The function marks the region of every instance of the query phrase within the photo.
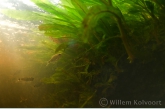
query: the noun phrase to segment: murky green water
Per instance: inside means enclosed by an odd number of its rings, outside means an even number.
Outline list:
[[[34,35],[28,33],[24,34],[20,32],[18,36],[18,33],[11,37],[10,35],[6,36],[4,31],[1,32],[0,41],[0,90],[0,107],[56,107],[51,97],[51,93],[55,90],[53,85],[49,85],[49,86],[43,83],[42,84],[42,79],[46,77],[49,77],[54,71],[53,67],[49,66],[46,66],[46,62],[49,57],[48,55],[44,57],[43,56],[50,53],[48,51],[48,48],[41,43],[42,40],[46,40],[49,41],[49,39],[43,36],[32,36]],[[19,79],[22,78],[34,78],[34,80],[33,80]]]

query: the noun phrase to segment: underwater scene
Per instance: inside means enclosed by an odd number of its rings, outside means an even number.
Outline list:
[[[0,3],[0,108],[165,108],[165,0],[1,0]]]

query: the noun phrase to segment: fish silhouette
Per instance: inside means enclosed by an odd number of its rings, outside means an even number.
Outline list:
[[[43,82],[40,82],[34,85],[34,87],[37,87],[35,88],[42,86],[43,84]]]
[[[61,56],[60,52],[59,54],[57,54],[53,55],[49,61],[48,61],[46,66],[47,66],[52,62],[54,62],[58,60]]]
[[[33,81],[35,79],[32,77],[26,77],[22,78],[19,78],[18,81]]]

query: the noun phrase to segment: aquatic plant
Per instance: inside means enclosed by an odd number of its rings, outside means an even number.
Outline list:
[[[56,107],[101,107],[98,103],[99,99],[103,97],[116,99],[121,91],[125,86],[124,82],[126,78],[126,84],[131,84],[131,81],[137,84],[139,83],[129,78],[137,76],[138,72],[142,72],[138,78],[140,82],[145,81],[143,77],[142,81],[140,78],[148,74],[145,70],[149,63],[154,61],[158,61],[160,56],[156,56],[154,55],[160,52],[164,52],[164,41],[165,17],[163,12],[165,11],[165,2],[161,0],[121,0],[63,0],[58,4],[54,4],[48,0],[38,1],[40,0],[31,0],[44,11],[42,12],[28,12],[24,13],[16,11],[10,14],[10,16],[27,20],[41,20],[44,22],[38,26],[39,30],[45,32],[45,35],[50,37],[57,45],[55,49],[54,54],[50,61],[55,57],[55,62],[54,66],[56,70],[52,76],[44,79],[45,83],[50,84],[55,84],[56,89],[52,95]],[[154,67],[153,71],[149,70],[151,74],[155,75],[155,69],[160,67]],[[9,15],[8,10],[3,10],[3,13]],[[60,58],[56,59],[57,54],[60,54]],[[26,17],[30,14],[33,17]],[[131,89],[135,92],[138,90]],[[17,14],[22,16],[14,16]],[[159,72],[165,71],[163,69]],[[130,89],[134,86],[131,85]],[[129,89],[125,90],[129,92]]]

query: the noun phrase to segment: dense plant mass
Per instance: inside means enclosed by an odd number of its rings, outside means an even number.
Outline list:
[[[43,12],[23,12],[17,11],[9,14],[7,9],[2,12],[17,19],[32,20],[41,20],[44,22],[38,27],[40,31],[44,31],[46,36],[49,36],[58,46],[54,50],[54,54],[49,62],[54,62],[54,66],[56,70],[50,78],[45,78],[44,82],[48,84],[55,84],[56,89],[51,96],[54,101],[54,107],[100,107],[99,100],[104,97],[110,100],[154,100],[152,101],[161,100],[163,105],[139,105],[141,106],[133,105],[108,105],[105,107],[157,107],[165,106],[163,102],[165,95],[165,79],[164,81],[165,73],[165,60],[164,56],[165,52],[165,47],[164,43],[165,39],[165,0],[63,0],[58,4],[54,4],[48,0],[30,0],[43,10]],[[31,17],[27,17],[27,13],[31,15]],[[20,15],[18,19],[17,13]]]

